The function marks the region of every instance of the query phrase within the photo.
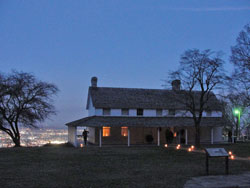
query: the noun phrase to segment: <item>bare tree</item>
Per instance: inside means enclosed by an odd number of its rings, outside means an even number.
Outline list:
[[[51,104],[52,100],[51,97],[58,92],[58,88],[55,85],[40,81],[35,78],[32,74],[20,72],[13,71],[10,75],[0,74],[0,115],[1,119],[0,124],[0,129],[9,135],[13,141],[16,147],[20,147],[20,134],[19,130],[20,126],[31,127],[37,127],[37,123],[44,121],[50,114],[54,114],[55,112],[54,106]]]
[[[245,99],[243,95],[231,93],[227,95],[222,102],[223,104],[223,114],[226,119],[229,123],[224,127],[225,129],[233,132],[234,129],[238,141],[241,134],[241,130],[242,130],[247,126],[249,121],[248,112],[248,108],[244,105]],[[238,120],[238,116],[239,115],[235,116],[234,111],[236,109],[240,111],[240,123]]]
[[[175,100],[178,100],[178,102],[182,103],[191,114],[194,121],[195,129],[195,145],[200,148],[200,125],[202,118],[202,112],[205,110],[209,110],[209,106],[208,104],[209,100],[216,100],[216,98],[212,91],[213,90],[220,87],[223,84],[224,76],[225,78],[223,66],[224,62],[221,58],[221,54],[213,52],[210,50],[200,51],[196,49],[185,51],[181,58],[180,62],[180,66],[178,70],[170,73],[169,77],[169,81],[175,79],[180,80],[182,84],[182,90],[176,90],[176,95]],[[181,95],[184,97],[177,97]]]
[[[244,103],[248,106],[250,106],[250,26],[248,23],[244,28],[239,34],[236,41],[236,45],[232,47],[231,48],[231,55],[230,59],[234,66],[234,72],[231,79],[231,82],[230,89],[232,93],[232,88],[234,88],[234,92],[238,93],[246,98]]]

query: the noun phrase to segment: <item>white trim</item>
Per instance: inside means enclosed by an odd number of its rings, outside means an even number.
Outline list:
[[[130,147],[130,128],[128,126],[128,147]]]
[[[160,128],[157,128],[157,141],[158,139],[157,145],[160,146]]]
[[[102,126],[99,130],[99,147],[102,147]]]
[[[211,144],[215,143],[214,142],[214,131],[212,130],[214,130],[212,126],[211,131]]]
[[[188,131],[186,127],[185,132],[185,145],[188,145]]]

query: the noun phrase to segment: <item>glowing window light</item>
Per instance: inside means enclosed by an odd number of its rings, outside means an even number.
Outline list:
[[[110,136],[110,127],[103,127],[103,137],[106,137]]]
[[[126,137],[127,135],[128,137],[128,127],[121,127],[121,135]]]

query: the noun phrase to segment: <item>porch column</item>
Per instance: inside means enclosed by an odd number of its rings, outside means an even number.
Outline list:
[[[99,130],[99,147],[102,147],[102,127],[100,127]]]
[[[128,126],[128,148],[130,145],[130,128]]]
[[[181,138],[180,131],[178,131],[178,139],[180,145],[181,143]]]
[[[75,147],[77,147],[77,127],[68,126],[68,141]]]
[[[188,145],[188,131],[186,127],[185,132],[185,145]]]
[[[232,127],[232,143],[234,143],[234,129]]]
[[[212,126],[211,131],[211,144],[215,143],[214,142],[214,141],[213,128]]]
[[[157,128],[157,138],[158,140],[157,145],[160,146],[160,128]]]

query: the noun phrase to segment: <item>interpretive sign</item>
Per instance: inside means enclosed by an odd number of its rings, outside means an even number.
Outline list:
[[[209,172],[209,160],[207,159],[211,158],[220,157],[225,157],[225,171],[227,175],[228,173],[228,156],[229,156],[225,149],[223,148],[205,148],[206,154],[206,172],[208,176]]]
[[[210,156],[208,157],[225,157],[229,156],[225,149],[223,148],[205,148],[206,153]]]

